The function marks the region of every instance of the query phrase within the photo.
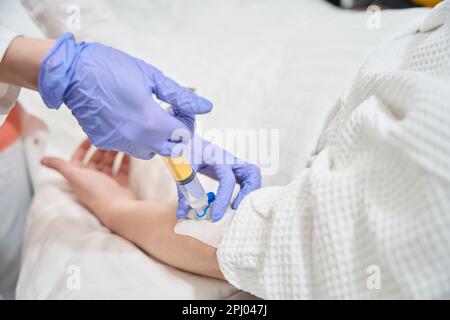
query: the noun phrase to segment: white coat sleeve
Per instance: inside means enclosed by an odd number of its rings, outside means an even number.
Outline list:
[[[78,41],[94,41],[123,50],[130,54],[139,55],[140,53],[135,44],[136,39],[134,38],[135,32],[128,25],[123,23],[116,15],[109,2],[105,0],[80,0],[76,1],[68,0],[21,0],[23,6],[31,17],[39,27],[46,37],[51,38],[56,38],[66,32],[72,32]]]
[[[0,83],[0,126],[2,125],[6,118],[11,108],[14,106],[15,102],[18,97],[20,92],[20,88],[16,86]],[[0,27],[0,61],[2,60],[5,53],[11,42],[14,38],[18,36],[17,34],[1,26]]]

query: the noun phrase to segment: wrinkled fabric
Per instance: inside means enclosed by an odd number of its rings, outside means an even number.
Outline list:
[[[152,66],[121,51],[96,43],[81,42],[77,43],[71,33],[67,33],[60,37],[44,58],[41,64],[38,87],[43,100],[48,107],[58,109],[62,103],[66,104],[79,124],[95,146],[107,150],[118,150],[142,159],[149,159],[156,153],[166,156],[171,155],[173,147],[179,142],[172,138],[172,133],[178,129],[193,131],[195,124],[195,115],[211,111],[212,104],[207,100],[196,95],[167,77],[160,71]],[[153,100],[153,94],[159,99],[170,104],[174,111],[174,117],[168,114]]]
[[[237,211],[229,229],[224,235],[217,251],[220,267],[226,279],[236,287],[260,297],[270,299],[425,299],[448,298],[450,294],[450,91],[450,2],[446,1],[434,9],[426,18],[421,28],[386,44],[370,54],[351,84],[338,101],[337,110],[320,138],[315,154],[310,160],[310,165],[285,187],[270,187],[261,189],[248,196]]]

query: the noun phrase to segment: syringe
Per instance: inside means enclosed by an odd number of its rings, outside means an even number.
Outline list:
[[[209,205],[208,196],[205,191],[192,167],[189,163],[185,157],[181,156],[180,157],[172,158],[167,157],[163,158],[166,164],[177,184],[181,192],[189,203],[192,208],[198,212],[200,212]]]
[[[184,156],[183,156],[173,158],[169,157],[163,157],[164,161],[176,182],[180,190],[180,191],[187,200],[193,210],[189,210],[186,216],[187,218],[200,219],[209,219],[212,217],[208,214],[212,203],[215,199],[215,194],[211,192],[206,193],[191,165]],[[163,109],[167,110],[171,106],[161,101],[158,101]],[[188,88],[190,91],[195,92],[195,88]]]

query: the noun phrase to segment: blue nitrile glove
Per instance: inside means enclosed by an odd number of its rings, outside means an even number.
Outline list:
[[[203,139],[196,134],[186,147],[184,154],[192,165],[194,171],[205,175],[211,178],[219,181],[219,186],[217,191],[215,200],[212,205],[211,216],[214,222],[220,220],[225,213],[231,200],[236,183],[240,185],[240,190],[231,206],[235,211],[241,202],[249,193],[260,188],[261,184],[261,176],[259,167],[241,160],[214,144]],[[178,218],[184,218],[191,207],[182,194],[178,191],[178,206],[176,214]]]
[[[154,67],[121,51],[96,43],[76,43],[72,34],[67,33],[60,37],[41,62],[38,86],[42,99],[49,108],[58,108],[65,103],[93,144],[100,149],[121,151],[141,159],[149,159],[156,153],[166,156],[171,155],[171,149],[179,142],[170,138],[175,129],[194,131],[195,115],[209,112],[213,106],[209,101],[182,87]],[[163,110],[153,99],[153,93],[157,98],[170,104],[174,111],[172,115]]]

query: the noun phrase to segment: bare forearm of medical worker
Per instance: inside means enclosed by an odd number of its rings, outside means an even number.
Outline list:
[[[123,237],[129,240],[153,257],[167,264],[182,270],[202,275],[219,279],[225,279],[220,270],[216,254],[216,248],[209,246],[194,238],[177,234],[174,231],[174,227],[177,221],[175,214],[176,204],[159,203],[146,201],[125,201],[118,205],[103,218],[103,223],[114,232]]]
[[[177,137],[173,138],[174,131],[194,132],[195,115],[210,112],[212,103],[180,85],[153,66],[122,51],[94,42],[78,42],[72,33],[65,33],[55,40],[37,39],[18,37],[12,40],[0,64],[0,82],[37,90],[46,106],[52,109],[58,109],[63,105],[68,108],[94,145],[105,150],[117,150],[141,159],[150,159],[156,154],[170,157],[175,146],[181,142]],[[159,99],[171,105],[174,111],[173,115],[165,111],[154,99],[154,95]]]
[[[0,63],[0,82],[27,88],[33,90],[37,90],[38,86],[38,80],[41,61],[46,53],[53,45],[55,41],[47,39],[34,39],[19,36],[13,39]]]

